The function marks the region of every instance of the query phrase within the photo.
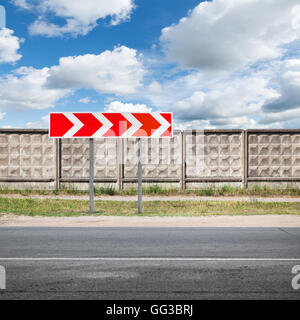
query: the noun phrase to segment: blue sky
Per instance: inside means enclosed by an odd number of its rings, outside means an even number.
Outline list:
[[[0,127],[47,127],[47,115],[54,111],[173,111],[177,128],[250,128],[254,127],[299,128],[300,106],[300,59],[299,55],[300,21],[300,8],[298,0],[281,1],[271,0],[262,3],[258,0],[216,0],[210,1],[188,0],[183,1],[159,0],[84,0],[7,0],[0,3],[6,10],[6,28],[0,31]]]

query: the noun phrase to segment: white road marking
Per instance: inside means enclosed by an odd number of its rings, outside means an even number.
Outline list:
[[[0,261],[205,261],[263,261],[300,261],[300,258],[179,258],[175,258],[159,257],[155,258],[147,257],[132,257],[134,258],[128,257],[81,257],[54,257],[36,258],[32,257],[18,258],[19,257],[4,258],[0,257]]]

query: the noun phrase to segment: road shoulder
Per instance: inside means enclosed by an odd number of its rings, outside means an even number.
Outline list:
[[[4,214],[0,216],[0,227],[87,227],[287,227],[296,228],[300,227],[300,216],[292,215],[262,215],[240,216],[213,216],[191,217],[170,216],[166,217],[149,217],[145,216],[141,217],[103,216],[55,217],[27,216],[8,214]]]

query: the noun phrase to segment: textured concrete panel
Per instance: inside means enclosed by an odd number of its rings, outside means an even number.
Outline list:
[[[62,178],[89,178],[89,139],[62,139],[62,163],[61,172]],[[117,144],[116,139],[95,139],[94,144],[94,174],[95,178],[113,178],[117,176]]]
[[[216,185],[224,183],[228,184],[230,180],[221,178],[243,178],[243,134],[239,131],[208,130],[204,132],[187,130],[184,135],[186,177],[190,179],[186,184],[187,188],[211,184]],[[55,181],[36,182],[41,179],[54,179],[56,175],[56,140],[48,138],[47,130],[11,130],[1,129],[0,134],[0,177],[3,181],[1,185],[24,187],[31,185],[35,187],[44,186],[51,188],[55,186]],[[273,130],[248,130],[248,177],[258,177],[257,182],[254,178],[249,184],[262,182],[270,178],[274,178],[270,184],[274,183],[274,186],[295,183],[294,178],[300,178],[300,133],[296,130],[281,130],[277,132]],[[173,139],[142,139],[142,149],[143,177],[148,178],[167,179],[158,182],[152,181],[148,183],[180,186],[178,182],[173,182],[182,178],[182,160],[183,156],[182,133],[175,130]],[[95,139],[95,178],[114,178],[115,181],[109,179],[104,183],[119,186],[119,161],[123,158],[123,178],[137,178],[137,139],[127,139],[119,144],[116,139]],[[61,144],[61,177],[66,179],[89,178],[89,139],[62,139]],[[207,178],[207,182],[198,182],[191,180],[195,178]],[[122,185],[130,186],[133,182],[129,180]],[[84,182],[78,185],[85,186]]]
[[[186,140],[186,175],[188,178],[199,177],[242,177],[242,147],[241,134],[237,133],[209,133],[193,132],[195,133],[186,134],[185,138]]]
[[[14,134],[2,133],[0,135],[0,177],[7,178],[11,177],[14,178],[54,178],[55,174],[55,142],[53,139],[49,139],[47,134],[26,134],[18,133]]]
[[[251,133],[249,136],[249,158],[248,173],[249,177],[276,177],[287,178],[300,177],[300,135],[291,133]]]
[[[181,135],[175,133],[173,138],[169,139],[164,138],[158,139],[141,139],[142,164],[143,177],[150,178],[178,178],[181,173]],[[138,149],[138,140],[130,138],[131,139],[125,139],[123,144],[124,166],[124,176],[127,178],[137,177]]]

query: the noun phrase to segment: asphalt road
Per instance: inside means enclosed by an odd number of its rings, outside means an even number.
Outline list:
[[[300,299],[300,290],[292,289],[292,267],[300,264],[300,228],[124,228],[11,228],[1,227],[0,232],[0,264],[6,268],[6,290],[0,290],[0,299],[148,299]]]

